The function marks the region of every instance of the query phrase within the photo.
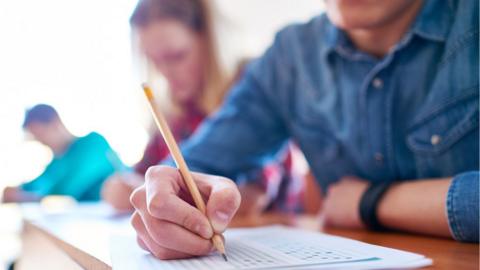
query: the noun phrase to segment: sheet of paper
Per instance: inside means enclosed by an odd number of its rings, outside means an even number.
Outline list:
[[[225,234],[227,255],[229,260],[225,262],[220,255],[213,253],[207,256],[180,260],[159,260],[138,247],[133,235],[114,236],[111,240],[111,250],[113,269],[182,269],[186,270],[241,269],[362,269],[389,268],[405,268],[429,265],[432,261],[420,255],[367,244],[361,242],[319,233],[278,226],[250,229],[231,229]]]

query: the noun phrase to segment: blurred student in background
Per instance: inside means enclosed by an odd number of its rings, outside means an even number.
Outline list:
[[[140,0],[131,17],[130,21],[134,34],[138,36],[140,48],[150,68],[149,76],[161,75],[167,82],[167,92],[161,105],[168,120],[177,142],[181,142],[188,138],[202,121],[220,106],[227,91],[234,81],[241,77],[242,65],[238,59],[227,59],[219,45],[217,33],[215,32],[212,9],[208,1],[192,0]],[[300,184],[300,174],[293,173],[291,154],[287,151],[283,151],[277,160],[258,171],[252,171],[242,176],[245,180],[263,183],[258,186],[244,185],[243,189],[245,196],[243,209],[263,208],[268,199],[254,195],[263,194],[263,190],[269,188],[270,197],[279,198],[281,207],[294,208]],[[152,136],[145,150],[143,158],[134,168],[134,172],[113,175],[105,184],[102,191],[103,199],[119,210],[133,209],[129,201],[130,192],[143,183],[143,176],[149,167],[157,164],[170,154],[160,134],[156,132]],[[282,195],[277,196],[279,188]]]
[[[100,189],[105,179],[113,173],[116,166],[121,165],[121,162],[108,143],[100,134],[93,132],[84,137],[76,137],[69,132],[53,107],[45,104],[39,104],[28,110],[25,116],[23,127],[34,139],[48,147],[53,153],[53,158],[41,175],[34,180],[16,187],[7,187],[3,192],[3,202],[17,202],[38,201],[48,195],[63,195],[70,196],[79,201],[92,201],[99,200]]]

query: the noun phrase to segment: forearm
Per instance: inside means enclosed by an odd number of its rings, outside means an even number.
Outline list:
[[[431,235],[451,237],[448,222],[446,207],[447,194],[453,178],[443,178],[445,179],[424,180],[405,182],[395,184],[386,192],[379,205],[377,214],[381,224],[389,228]]]
[[[182,152],[191,170],[211,174],[221,175],[234,180],[241,178],[248,180],[253,179],[244,178],[242,174],[263,167],[265,161],[273,159],[285,144],[288,138],[288,129],[281,108],[288,105],[278,100],[278,96],[289,91],[289,80],[291,73],[286,66],[285,60],[278,59],[285,56],[280,45],[274,45],[263,57],[254,61],[250,64],[241,80],[232,88],[220,109],[206,120],[186,142],[182,143]],[[171,161],[163,164],[172,165]]]
[[[238,187],[241,195],[241,203],[239,208],[236,214],[242,216],[258,214],[262,212],[266,207],[269,201],[268,197],[265,191],[259,184],[250,183]]]
[[[17,202],[15,203],[28,202],[33,202],[38,201],[42,198],[41,197],[35,194],[30,192],[24,191],[17,187],[8,187],[4,189],[2,200],[3,203],[10,203]]]

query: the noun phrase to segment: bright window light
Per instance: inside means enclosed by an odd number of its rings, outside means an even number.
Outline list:
[[[51,158],[51,153],[43,146],[35,142],[26,140],[21,127],[25,109],[39,103],[46,103],[54,106],[70,131],[79,137],[92,131],[96,131],[104,135],[126,164],[133,164],[140,159],[148,137],[147,129],[150,120],[139,85],[138,74],[132,64],[129,17],[135,5],[136,0],[86,0],[82,1],[60,0],[16,0],[12,1],[0,1],[0,125],[0,188],[7,185],[15,185],[35,177],[42,171]],[[277,29],[292,21],[305,21],[322,10],[322,0],[216,0],[218,9],[233,25],[241,41],[248,56],[259,55],[271,41]]]

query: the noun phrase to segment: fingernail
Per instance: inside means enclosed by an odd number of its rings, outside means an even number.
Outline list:
[[[206,239],[207,239],[211,238],[213,234],[212,229],[210,226],[207,226],[198,224],[197,226],[196,224],[195,230],[199,235]]]
[[[230,215],[227,213],[220,211],[215,211],[214,217],[211,222],[212,222],[212,226],[214,227],[215,231],[219,232],[223,232],[226,228],[227,227]]]

